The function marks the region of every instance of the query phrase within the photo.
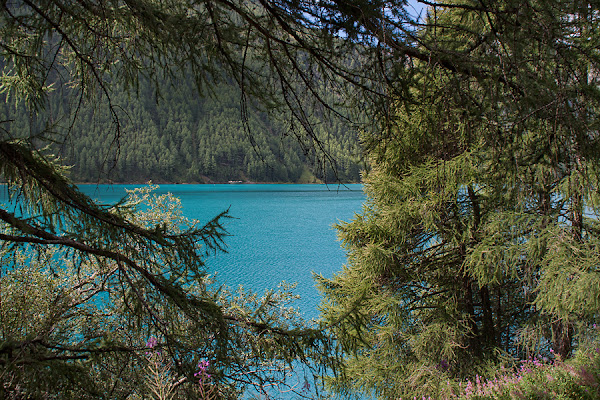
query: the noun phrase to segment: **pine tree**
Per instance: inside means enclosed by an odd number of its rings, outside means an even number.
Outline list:
[[[389,131],[365,136],[372,168],[365,179],[368,200],[362,213],[338,228],[348,255],[348,264],[334,279],[320,279],[325,298],[322,312],[346,356],[346,375],[331,380],[332,387],[342,392],[361,390],[386,398],[428,395],[444,397],[447,380],[492,376],[494,367],[507,366],[532,356],[566,358],[595,321],[598,311],[598,277],[597,190],[599,158],[597,133],[598,125],[597,59],[577,44],[597,40],[591,29],[594,11],[570,2],[554,2],[550,8],[536,8],[531,2],[509,16],[502,13],[512,7],[511,2],[494,3],[496,14],[457,2],[457,8],[439,6],[420,36],[429,49],[437,49],[455,62],[452,67],[441,62],[413,63],[413,83],[404,93],[408,100],[399,100],[387,125]],[[474,72],[467,62],[486,71]],[[518,21],[529,16],[527,25]],[[573,47],[560,47],[573,41]]]
[[[249,85],[247,95],[262,98],[266,107],[279,95],[258,90],[263,76],[247,68],[244,46],[255,45],[258,32],[249,32],[243,16],[264,19],[261,11],[255,16],[247,4],[237,11],[231,3],[208,3],[137,1],[40,2],[27,0],[4,2],[0,7],[0,93],[5,109],[0,121],[0,175],[12,204],[0,207],[2,258],[0,321],[1,398],[126,398],[132,394],[148,399],[150,391],[144,389],[146,352],[159,351],[173,378],[165,384],[176,387],[179,399],[198,396],[198,361],[209,361],[212,393],[219,398],[235,397],[250,385],[263,392],[271,384],[285,384],[287,371],[298,360],[313,369],[334,367],[329,338],[321,331],[307,327],[293,312],[283,306],[291,296],[288,291],[267,293],[264,297],[210,290],[203,259],[206,253],[221,250],[226,233],[221,224],[226,212],[204,225],[182,219],[176,200],[154,197],[142,193],[111,207],[97,204],[66,178],[67,170],[45,148],[51,142],[65,143],[78,123],[83,124],[92,141],[100,139],[111,152],[89,154],[88,169],[97,172],[114,168],[124,140],[124,119],[116,87],[135,97],[142,79],[149,81],[152,92],[160,92],[163,78],[191,74],[200,93],[223,79],[224,64],[230,79],[240,78]],[[161,158],[160,125],[156,124],[144,145],[145,160],[159,171],[173,167],[173,160]],[[64,91],[62,107],[55,107],[50,99],[54,91]],[[81,119],[84,107],[95,110]],[[113,135],[97,135],[94,131],[109,131]],[[165,146],[172,146],[173,138],[165,138]],[[217,167],[212,153],[208,162]]]

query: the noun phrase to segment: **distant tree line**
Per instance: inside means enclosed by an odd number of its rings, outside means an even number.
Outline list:
[[[121,134],[114,137],[114,116],[107,107],[81,108],[74,100],[78,97],[67,88],[58,88],[52,92],[46,113],[53,115],[71,115],[75,123],[65,119],[54,121],[55,129],[67,128],[70,132],[66,139],[51,145],[52,152],[60,157],[65,164],[70,166],[70,178],[77,182],[144,182],[148,181],[197,183],[237,181],[310,183],[324,181],[358,182],[360,174],[358,133],[337,121],[326,121],[315,116],[315,130],[331,159],[324,159],[316,155],[315,149],[304,149],[293,136],[288,135],[289,128],[283,121],[262,112],[243,114],[240,90],[234,85],[219,85],[212,91],[212,96],[199,97],[191,80],[174,85],[161,83],[161,92],[156,92],[148,81],[142,81],[137,89],[139,96],[133,96],[122,88],[113,89],[111,101],[118,106],[118,117]],[[36,122],[22,111],[23,117],[10,121],[12,133],[23,131],[23,136],[27,136]],[[0,106],[1,114],[10,115],[9,104],[5,101]]]

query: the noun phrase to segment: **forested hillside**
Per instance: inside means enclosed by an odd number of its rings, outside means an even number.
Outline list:
[[[288,136],[289,126],[266,113],[249,110],[244,116],[239,88],[234,85],[219,84],[210,95],[202,97],[196,93],[194,84],[192,80],[173,84],[163,84],[157,94],[147,82],[141,82],[137,95],[127,94],[125,90],[114,89],[111,98],[121,132],[117,139],[115,132],[115,117],[105,103],[96,109],[86,108],[78,109],[78,97],[67,88],[58,88],[53,91],[47,113],[61,116],[66,109],[72,116],[78,115],[74,124],[65,119],[56,121],[52,129],[58,131],[71,130],[66,140],[60,139],[52,149],[70,167],[70,178],[77,182],[145,182],[149,180],[160,182],[190,183],[239,181],[250,182],[290,182],[307,183],[327,181],[357,182],[360,178],[358,133],[338,123],[316,122],[315,129],[332,160],[316,157],[313,150],[305,151],[294,137]],[[12,131],[23,131],[25,136],[30,131],[29,118],[24,112],[21,118],[10,122]],[[1,114],[9,115],[8,105],[4,100],[0,106]]]

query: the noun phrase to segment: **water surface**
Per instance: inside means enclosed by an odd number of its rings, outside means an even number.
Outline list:
[[[184,216],[206,222],[227,208],[235,219],[225,220],[225,227],[232,236],[227,238],[228,253],[220,253],[205,260],[209,271],[217,274],[219,281],[234,288],[240,285],[259,292],[277,287],[280,282],[297,283],[296,293],[302,297],[297,304],[304,316],[311,319],[318,316],[317,308],[320,298],[312,276],[313,272],[329,277],[340,270],[345,261],[345,256],[332,225],[340,221],[348,221],[359,211],[365,198],[361,185],[349,185],[345,186],[329,185],[250,184],[224,185],[161,185],[156,193],[170,192],[181,199]],[[84,192],[104,203],[114,202],[125,196],[125,189],[132,189],[133,185],[86,185],[80,187]]]

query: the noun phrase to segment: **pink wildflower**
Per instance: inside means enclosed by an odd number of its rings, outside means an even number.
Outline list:
[[[154,337],[152,337],[147,341],[146,346],[146,347],[151,349],[155,347],[158,343],[158,340]]]
[[[147,341],[146,346],[148,349],[152,349],[158,344],[158,340],[154,337],[149,337],[151,338]],[[148,356],[152,353],[150,351],[148,351],[144,353]]]
[[[468,397],[473,391],[473,385],[471,381],[469,379],[467,382],[467,385],[465,389],[465,393]]]
[[[204,379],[210,379],[211,375],[207,373],[207,369],[209,366],[209,361],[205,360],[203,360],[198,363],[197,368],[198,366],[198,370],[199,371],[194,374],[195,377],[199,378],[199,382],[202,386]]]

